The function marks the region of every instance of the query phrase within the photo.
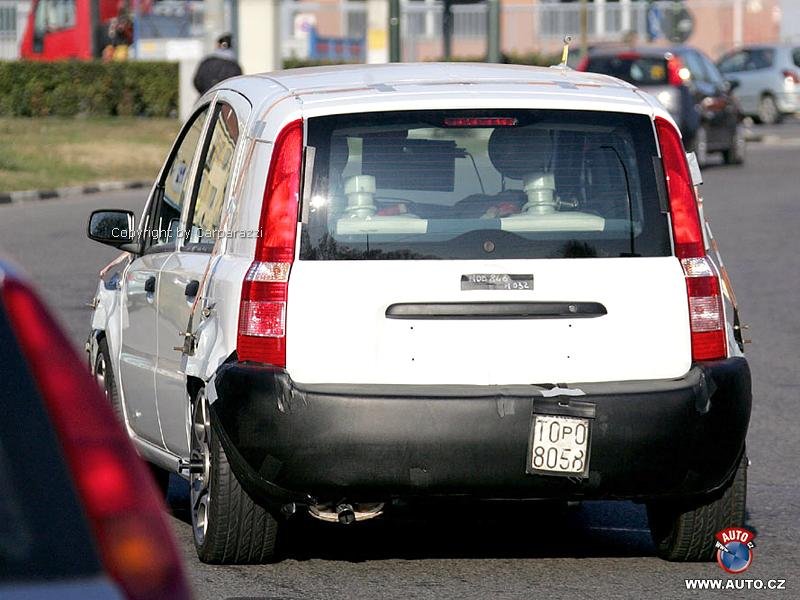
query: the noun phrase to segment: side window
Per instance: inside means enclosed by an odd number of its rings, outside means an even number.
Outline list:
[[[746,70],[747,54],[744,52],[737,52],[723,58],[719,64],[719,69],[722,73],[739,72]]]
[[[237,116],[234,111],[228,104],[218,103],[214,116],[213,125],[208,136],[199,165],[195,200],[188,219],[191,224],[189,231],[189,245],[186,249],[197,251],[211,251],[217,238],[223,206],[233,167],[234,152],[239,138],[239,128]]]
[[[171,251],[179,229],[182,208],[189,198],[191,191],[190,171],[193,159],[199,143],[208,112],[208,107],[194,117],[190,124],[183,128],[180,141],[165,171],[165,175],[157,190],[157,196],[151,209],[150,235],[146,239],[146,245],[157,250]]]
[[[800,48],[794,48],[792,51],[792,56],[793,62],[795,66],[800,67]]]
[[[752,69],[755,70],[766,69],[772,67],[774,60],[774,51],[766,48],[764,49],[758,49],[751,51],[750,56],[752,63]]]
[[[42,0],[37,4],[34,22],[35,35],[42,36],[47,33],[64,29],[75,27],[76,23],[76,4],[75,0]]]

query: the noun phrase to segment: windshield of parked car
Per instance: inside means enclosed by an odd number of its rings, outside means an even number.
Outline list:
[[[670,254],[666,215],[661,212],[654,163],[656,152],[652,123],[646,115],[558,110],[499,111],[416,111],[340,115],[310,119],[308,132],[310,184],[304,191],[301,259],[435,259],[660,256]]]

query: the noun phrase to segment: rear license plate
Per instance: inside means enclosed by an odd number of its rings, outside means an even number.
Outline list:
[[[573,475],[583,476],[588,473],[589,457],[590,420],[582,418],[535,414],[533,418],[528,465],[526,470],[530,473],[543,473],[557,475]]]

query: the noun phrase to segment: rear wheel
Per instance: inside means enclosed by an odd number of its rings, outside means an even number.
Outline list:
[[[773,97],[773,96],[766,94],[760,99],[758,106],[757,115],[759,122],[766,124],[775,124],[781,120],[781,114]]]
[[[744,525],[745,518],[748,458],[744,454],[733,479],[723,491],[711,497],[707,497],[692,503],[652,503],[647,506],[650,528],[658,556],[666,560],[679,562],[708,561],[713,559],[715,548],[715,534],[726,527]]]
[[[193,404],[190,443],[193,471],[190,477],[190,509],[195,547],[200,561],[216,564],[247,564],[268,562],[275,559],[279,523],[271,514],[252,500],[241,487],[231,469],[218,438],[212,431],[209,408],[204,389],[199,389]]]

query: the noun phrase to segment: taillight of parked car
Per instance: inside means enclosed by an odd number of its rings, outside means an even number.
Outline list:
[[[300,119],[286,126],[277,137],[274,146],[263,201],[260,222],[260,235],[257,239],[255,258],[245,277],[240,304],[237,349],[239,360],[260,362],[282,367],[286,365],[286,320],[289,271],[293,262],[297,230],[298,206],[303,146],[303,125]]]
[[[667,82],[673,86],[680,86],[685,84],[691,77],[691,73],[683,64],[683,63],[679,57],[675,55],[671,55],[667,61]]]
[[[786,91],[793,91],[796,85],[800,83],[800,76],[796,71],[790,70],[783,70],[782,74],[784,78],[784,87]]]
[[[31,369],[61,445],[78,493],[86,512],[104,566],[130,600],[189,599],[190,593],[172,536],[164,516],[164,508],[150,474],[138,456],[91,375],[43,304],[29,288],[15,279],[6,279],[0,295],[24,356]]]
[[[664,170],[666,176],[675,251],[676,256],[680,260],[686,279],[690,322],[692,353],[693,360],[709,360],[725,358],[727,353],[724,312],[719,279],[711,261],[706,255],[703,232],[695,194],[684,151],[678,131],[670,122],[663,118],[656,116],[656,125]]]

